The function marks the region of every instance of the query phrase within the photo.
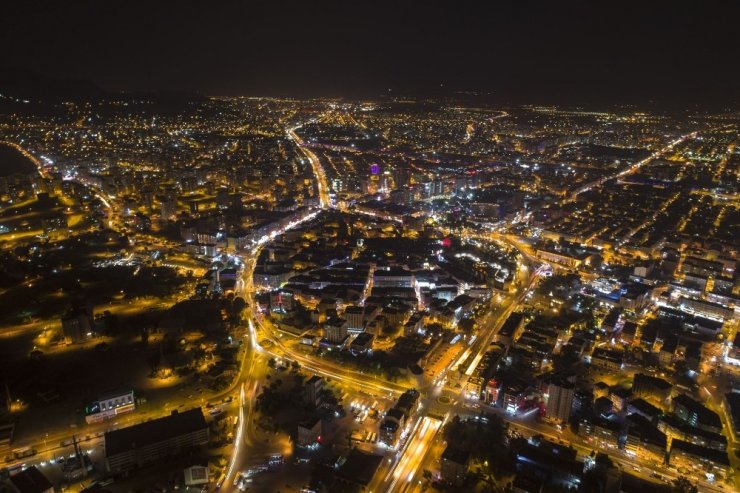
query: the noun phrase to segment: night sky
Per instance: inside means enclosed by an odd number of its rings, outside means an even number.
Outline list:
[[[457,1],[444,2],[359,1],[331,2],[311,1],[173,2],[153,0],[145,2],[100,0],[92,2],[6,2],[0,20],[4,66],[31,70],[55,77],[89,80],[108,90],[187,90],[213,95],[372,96],[382,94],[452,94],[458,91],[490,92],[503,99],[540,101],[575,100],[622,101],[661,98],[689,102],[738,100],[740,91],[740,2],[730,1],[551,2]]]

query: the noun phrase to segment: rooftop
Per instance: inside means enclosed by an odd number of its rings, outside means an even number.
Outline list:
[[[195,408],[184,412],[174,411],[171,415],[129,427],[105,433],[105,446],[106,454],[110,456],[126,452],[130,450],[169,440],[175,437],[199,431],[207,427],[201,408]]]
[[[342,478],[348,481],[365,486],[369,484],[380,464],[383,460],[383,456],[365,453],[354,448],[349,454],[345,462],[338,471],[337,475]]]
[[[10,477],[10,481],[19,493],[42,493],[54,487],[49,481],[35,466],[32,466]]]

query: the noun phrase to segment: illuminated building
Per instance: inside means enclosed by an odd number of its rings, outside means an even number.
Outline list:
[[[711,449],[679,440],[673,440],[671,446],[669,458],[670,465],[679,468],[684,467],[691,470],[698,470],[704,473],[707,477],[712,479],[716,476],[726,477],[731,468],[727,452],[718,450]]]
[[[550,419],[565,423],[569,420],[574,396],[575,388],[574,384],[567,381],[557,380],[549,383],[546,398],[546,416]]]
[[[364,307],[358,306],[350,306],[345,309],[343,317],[346,319],[347,323],[348,332],[353,333],[358,333],[364,331]]]
[[[161,198],[160,213],[162,220],[168,220],[172,219],[176,216],[177,210],[177,202],[176,198],[172,195],[168,195]]]
[[[722,423],[718,415],[699,402],[684,394],[680,394],[671,398],[671,404],[673,411],[679,419],[691,425],[711,432],[718,433],[722,433]]]
[[[133,390],[127,390],[125,391],[111,393],[98,398],[97,400],[85,406],[85,419],[88,424],[98,422],[109,419],[124,413],[135,411],[135,399]]]
[[[380,191],[382,187],[382,183],[381,179],[382,175],[381,169],[379,164],[374,163],[369,166],[369,174],[367,180],[365,184],[365,192],[369,194],[374,194]]]
[[[324,338],[331,343],[342,343],[347,337],[348,333],[346,321],[342,319],[333,318],[333,319],[328,319],[324,326]]]
[[[209,480],[208,468],[203,466],[198,465],[194,465],[190,467],[184,469],[184,481],[186,486],[191,486],[207,484]]]
[[[398,167],[394,170],[393,177],[394,185],[397,190],[402,189],[407,186],[410,182],[410,171],[405,167]]]

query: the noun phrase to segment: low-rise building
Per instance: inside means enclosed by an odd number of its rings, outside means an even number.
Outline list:
[[[96,400],[85,406],[85,419],[88,424],[103,421],[125,413],[134,411],[136,404],[135,398],[133,390],[125,390],[107,393],[103,395]]]
[[[611,420],[597,416],[597,417],[582,420],[579,426],[579,434],[585,436],[588,442],[594,440],[604,446],[615,449],[618,445],[622,429],[621,424],[616,421]]]
[[[372,346],[375,336],[369,333],[363,332],[356,336],[354,340],[350,343],[350,351],[354,354],[372,354]]]
[[[364,491],[371,482],[384,458],[382,455],[376,455],[363,452],[355,448],[351,450],[348,456],[343,461],[339,467],[336,474],[336,479],[338,483],[332,491],[353,491],[358,488]]]
[[[652,291],[652,287],[641,283],[628,283],[622,290],[623,293],[619,300],[619,306],[628,310],[637,311],[645,307],[649,301]]]
[[[633,380],[632,393],[635,397],[646,399],[651,399],[659,403],[666,403],[671,394],[672,386],[669,382],[660,378],[640,373],[636,373]]]
[[[733,318],[735,312],[733,308],[728,307],[723,304],[697,299],[682,297],[679,301],[679,308],[687,312],[714,320],[723,321],[728,320]]]
[[[194,465],[184,469],[184,482],[186,486],[193,486],[207,484],[209,481],[208,467],[200,465]]]
[[[423,333],[423,314],[419,312],[415,312],[409,318],[404,325],[404,335],[409,336]]]
[[[627,407],[627,415],[633,414],[640,415],[652,423],[656,423],[658,419],[662,414],[661,410],[643,399],[640,398],[631,400]]]
[[[462,486],[470,467],[470,459],[471,455],[469,451],[460,450],[448,445],[442,455],[440,462],[440,467],[441,479],[445,482],[457,487]]]
[[[683,441],[704,447],[720,450],[727,450],[727,440],[724,435],[693,426],[686,422],[679,419],[674,415],[667,415],[661,417],[658,421],[657,427],[666,434],[669,438]]]
[[[206,444],[209,438],[208,427],[200,407],[183,412],[174,411],[171,415],[122,429],[106,432],[104,438],[104,446],[106,457],[106,466],[109,471],[123,471],[149,464],[165,457]]]
[[[627,415],[627,427],[625,431],[624,448],[628,454],[659,464],[663,464],[666,460],[667,446],[667,436],[662,432],[650,421],[639,414]]]
[[[548,262],[551,262],[572,269],[578,269],[590,256],[590,254],[583,252],[576,253],[567,251],[557,251],[553,249],[537,249],[535,254],[539,258]]]
[[[613,350],[602,348],[595,348],[591,357],[591,363],[596,366],[603,368],[610,371],[619,371],[622,367],[624,355],[624,351]]]
[[[711,449],[679,440],[673,440],[671,446],[669,461],[670,465],[676,468],[686,468],[690,470],[702,473],[702,475],[711,474],[722,478],[726,477],[731,468],[727,452],[718,450]]]
[[[576,449],[560,446],[544,440],[537,446],[526,443],[516,454],[517,470],[531,477],[538,478],[547,484],[560,486],[568,490],[577,488],[581,481],[583,472],[583,463],[576,459]]]
[[[502,345],[511,346],[514,341],[519,338],[523,329],[525,318],[523,313],[516,312],[509,315],[509,316],[495,336],[495,342],[501,343]]]
[[[684,394],[681,394],[673,397],[671,403],[673,411],[677,418],[693,426],[715,433],[722,433],[722,423],[718,414],[712,411],[699,402]]]
[[[411,288],[415,286],[415,278],[413,272],[399,268],[378,268],[374,271],[373,278],[373,287],[400,287]]]
[[[55,490],[52,484],[40,470],[35,466],[31,466],[9,477],[9,488],[11,492],[18,493],[54,493]]]

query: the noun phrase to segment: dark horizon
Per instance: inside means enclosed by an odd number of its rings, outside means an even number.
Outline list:
[[[467,91],[491,93],[495,99],[540,102],[647,102],[660,99],[690,105],[696,103],[731,104],[737,101],[738,65],[731,62],[738,53],[732,25],[740,10],[735,2],[712,2],[690,5],[661,2],[651,4],[570,2],[564,4],[490,5],[457,4],[455,9],[436,3],[407,3],[400,6],[381,2],[320,7],[298,3],[223,4],[205,6],[194,3],[159,2],[150,6],[128,2],[83,2],[75,4],[11,5],[4,16],[3,41],[9,48],[4,66],[16,66],[58,78],[88,80],[110,91],[147,91],[172,90],[224,96],[365,97],[391,94],[446,95]]]

